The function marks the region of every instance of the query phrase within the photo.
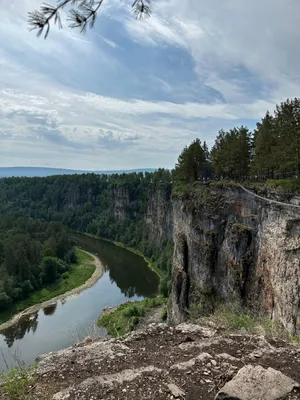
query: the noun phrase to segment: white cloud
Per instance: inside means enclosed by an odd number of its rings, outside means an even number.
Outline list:
[[[189,52],[195,63],[195,69],[199,76],[211,83],[213,88],[220,90],[224,97],[230,100],[245,99],[245,93],[242,85],[232,83],[222,81],[224,72],[233,72],[236,67],[242,67],[264,82],[274,86],[274,90],[270,95],[277,101],[282,100],[286,96],[295,96],[299,94],[300,82],[299,66],[300,60],[300,49],[298,45],[300,37],[299,25],[300,21],[300,3],[296,0],[285,2],[281,0],[254,0],[250,2],[235,0],[226,1],[218,0],[213,3],[209,0],[163,0],[158,2],[154,2],[152,6],[154,14],[150,21],[136,21],[128,17],[125,20],[127,30],[134,39],[146,45],[159,45],[163,43],[181,47]]]
[[[181,148],[197,136],[211,144],[218,129],[233,126],[246,120],[259,120],[268,108],[272,110],[277,102],[299,95],[300,85],[299,65],[300,61],[299,39],[300,5],[297,0],[256,0],[246,3],[240,0],[217,0],[213,3],[209,0],[162,0],[152,3],[153,15],[150,20],[136,21],[130,13],[130,3],[113,0],[105,2],[98,24],[101,29],[84,36],[73,30],[59,31],[53,28],[47,42],[28,31],[26,13],[39,6],[42,0],[0,0],[1,25],[0,34],[3,39],[0,45],[0,134],[1,138],[0,161],[2,165],[11,163],[11,159],[40,164],[43,159],[52,165],[77,168],[85,168],[106,169],[141,166],[172,166]],[[118,35],[110,37],[107,30],[103,35],[101,22],[108,22],[108,18],[116,19],[120,28],[124,26],[134,43],[116,42]],[[167,78],[172,71],[176,76],[178,65],[185,56],[184,61],[191,61],[198,80],[194,86],[188,78],[190,71],[182,72],[175,84]],[[159,52],[161,64],[156,65],[153,58],[156,73],[144,67],[142,58],[150,46],[156,56]],[[127,76],[132,87],[143,81],[142,91],[131,97],[121,91],[122,99],[113,94],[116,86],[128,87]],[[168,60],[170,45],[175,54],[179,48],[180,59],[175,57],[171,72],[165,70],[164,59]],[[136,57],[132,75],[123,73],[132,66],[129,61],[134,45],[133,58],[141,49],[141,63]],[[118,71],[118,81],[104,82],[103,76],[111,70]],[[200,93],[203,88],[213,91],[209,104]],[[94,83],[100,75],[93,71],[93,64],[99,69],[102,79],[95,90]],[[111,88],[111,94],[105,96],[104,85]],[[90,74],[95,73],[89,82]]]

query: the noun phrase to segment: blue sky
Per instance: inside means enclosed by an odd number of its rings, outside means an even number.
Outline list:
[[[39,7],[40,0],[0,0],[0,104],[0,166],[45,166],[94,170],[160,167],[172,168],[182,148],[197,137],[211,146],[218,131],[243,124],[252,129],[268,109],[272,112],[276,103],[300,94],[300,52],[299,41],[300,5],[298,0],[254,0],[247,2],[240,0],[152,0],[152,19],[136,21],[130,11],[130,0],[105,0],[94,28],[83,36],[74,30],[65,29],[61,31],[53,28],[47,40],[39,39],[27,27],[27,12]]]

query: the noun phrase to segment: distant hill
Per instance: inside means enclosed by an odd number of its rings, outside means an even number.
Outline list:
[[[111,174],[116,173],[120,174],[124,173],[141,172],[152,172],[156,170],[152,168],[125,170],[98,171],[77,170],[65,169],[54,168],[42,167],[0,167],[0,178],[7,177],[44,177],[54,175],[63,175],[82,174],[86,173],[105,174]]]

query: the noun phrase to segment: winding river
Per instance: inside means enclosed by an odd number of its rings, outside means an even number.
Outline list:
[[[97,255],[105,268],[104,274],[92,287],[85,290],[78,295],[70,297],[51,306],[45,308],[31,315],[21,318],[17,323],[0,334],[0,370],[13,366],[17,360],[22,360],[29,366],[39,355],[67,347],[91,334],[106,335],[106,330],[98,327],[95,324],[104,307],[121,304],[128,300],[140,300],[146,297],[156,295],[158,288],[159,278],[148,266],[143,258],[127,250],[117,246],[112,243],[80,234],[73,234],[77,244],[85,250]]]

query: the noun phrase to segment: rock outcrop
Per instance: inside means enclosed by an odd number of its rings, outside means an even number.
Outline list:
[[[111,339],[103,341],[94,341],[89,339],[68,349],[42,356],[37,367],[36,385],[32,387],[30,395],[33,400],[140,400],[158,400],[175,399],[198,400],[229,399],[247,400],[260,398],[266,400],[300,400],[299,384],[300,380],[300,348],[280,340],[269,340],[256,336],[220,334],[217,328],[186,324],[173,327],[162,324],[152,324],[146,330],[133,332],[122,339]],[[259,397],[251,397],[249,393],[254,387]],[[0,400],[4,399],[6,394],[0,393]],[[272,379],[274,386],[269,386]]]
[[[256,196],[249,191],[236,187],[227,188],[214,185],[199,185],[179,196],[172,196],[174,231],[173,283],[171,316],[172,322],[181,322],[186,319],[188,310],[194,303],[202,314],[213,312],[216,303],[220,302],[246,307],[257,313],[265,313],[280,323],[292,334],[300,335],[300,208],[292,207],[287,203],[295,204],[297,199],[262,192],[263,196],[274,196],[277,201],[286,202],[286,205],[265,200]]]

